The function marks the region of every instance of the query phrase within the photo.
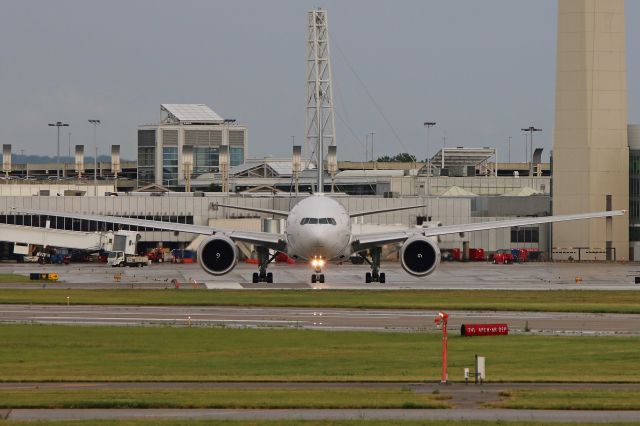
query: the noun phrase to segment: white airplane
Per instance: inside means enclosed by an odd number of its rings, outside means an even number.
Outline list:
[[[312,282],[324,282],[323,268],[327,262],[345,259],[357,252],[370,264],[371,272],[366,272],[365,281],[385,283],[385,274],[379,271],[381,248],[384,244],[401,243],[400,260],[403,269],[413,276],[424,277],[433,272],[440,262],[440,251],[437,244],[437,236],[500,228],[624,215],[625,210],[524,218],[456,225],[448,225],[432,228],[414,228],[401,231],[355,234],[351,230],[351,218],[361,216],[387,212],[426,207],[422,205],[354,212],[349,212],[336,200],[325,194],[315,194],[301,200],[289,211],[217,204],[222,207],[265,213],[286,217],[286,231],[281,234],[236,230],[230,231],[203,226],[126,218],[122,217],[82,214],[14,208],[15,213],[53,216],[89,220],[163,230],[209,235],[199,246],[197,256],[198,262],[205,271],[213,275],[224,275],[233,270],[238,260],[237,240],[256,245],[259,259],[258,272],[253,274],[253,282],[273,282],[273,274],[266,271],[271,259],[269,253],[270,249],[283,252],[294,258],[309,261],[313,268]]]

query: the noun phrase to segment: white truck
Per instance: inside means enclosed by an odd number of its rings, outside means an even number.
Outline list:
[[[124,266],[138,267],[142,267],[148,265],[149,261],[146,256],[140,256],[127,254],[122,251],[113,251],[109,253],[107,260],[107,264],[113,267]]]

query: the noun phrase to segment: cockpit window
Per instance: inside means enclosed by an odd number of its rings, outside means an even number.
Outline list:
[[[322,224],[327,225],[325,224],[337,225],[336,219],[332,218],[303,218],[300,223],[300,225],[313,224]]]

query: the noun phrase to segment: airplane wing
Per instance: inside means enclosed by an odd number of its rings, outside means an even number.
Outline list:
[[[239,206],[230,205],[218,203],[214,203],[214,206],[243,210],[257,212],[270,214],[287,217],[290,212],[288,211],[271,209],[251,207]]]
[[[253,232],[247,231],[218,229],[206,226],[159,221],[147,220],[123,217],[103,215],[69,213],[65,212],[37,210],[13,207],[12,212],[19,214],[24,214],[60,217],[102,222],[141,227],[159,230],[190,233],[204,235],[211,235],[220,234],[225,235],[235,241],[240,241],[263,246],[279,250],[284,250],[286,246],[285,238],[283,234],[278,234],[263,232]]]
[[[411,206],[397,207],[389,208],[374,210],[360,211],[349,213],[349,217],[358,217],[367,215],[371,215],[381,213],[404,210],[422,208],[428,205],[417,205],[415,206]]]
[[[354,235],[352,245],[354,251],[358,251],[369,248],[386,244],[402,242],[411,237],[419,234],[427,237],[493,229],[499,228],[514,227],[538,224],[587,219],[608,217],[624,215],[627,210],[620,210],[618,211],[611,211],[574,214],[539,217],[531,217],[456,225],[448,225],[430,228],[414,228],[401,231],[396,231],[376,233],[370,233]]]

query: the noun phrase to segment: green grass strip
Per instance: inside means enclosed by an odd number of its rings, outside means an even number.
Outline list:
[[[296,408],[325,409],[336,408],[450,408],[446,397],[440,395],[418,394],[410,390],[396,389],[360,389],[356,388],[324,389],[297,389],[293,390],[272,388],[274,389],[182,389],[160,390],[138,389],[116,390],[45,390],[39,389],[3,391],[0,403],[0,408],[219,408],[242,409],[273,409]]]
[[[405,420],[308,420],[197,420],[190,419],[179,420],[146,419],[144,420],[98,420],[76,421],[0,421],[1,426],[387,426],[391,425],[406,426],[441,426],[445,424],[449,426],[540,426],[544,425],[563,426],[575,426],[579,423],[560,423],[546,421],[542,422],[520,421],[491,421],[457,420],[438,421],[432,420],[409,421]],[[610,426],[637,426],[640,422],[633,423],[606,423]]]
[[[441,336],[434,333],[329,332],[310,330],[144,327],[80,327],[37,325],[0,325],[0,381],[316,381],[325,382],[372,381],[434,381],[440,378],[441,356]],[[472,367],[476,353],[487,357],[487,380],[493,381],[538,382],[640,382],[640,337],[583,337],[511,335],[474,338],[455,336],[449,338],[449,379],[462,381],[464,367]]]
[[[103,290],[77,290],[55,289],[38,290],[32,289],[2,289],[0,293],[0,304],[67,304],[67,295],[72,304],[133,305],[263,306],[298,307],[316,307],[415,309],[476,310],[507,311],[585,312],[604,313],[640,313],[640,292],[622,291],[558,290],[548,291],[470,290],[403,290],[385,291],[369,290],[363,291],[341,290],[275,290],[271,291],[170,289],[164,290],[139,290],[125,289]],[[58,286],[64,284],[50,284],[49,286]]]
[[[509,399],[489,404],[489,406],[499,408],[530,409],[595,410],[640,410],[640,391],[612,391],[596,389],[574,390],[526,390],[508,391],[501,395]]]
[[[3,273],[1,274],[0,275],[0,283],[25,283],[32,282],[28,276],[10,273]]]

